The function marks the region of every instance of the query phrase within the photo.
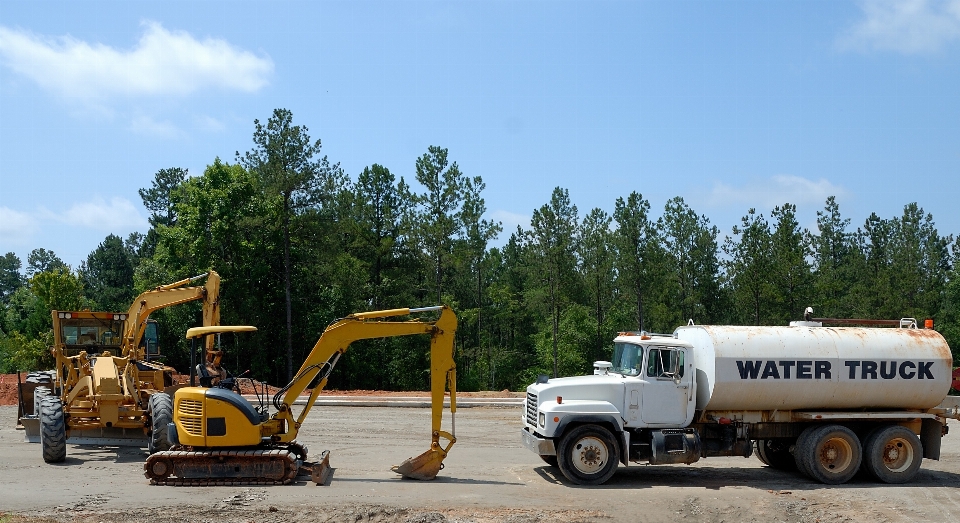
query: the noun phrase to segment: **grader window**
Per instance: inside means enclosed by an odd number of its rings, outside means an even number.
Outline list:
[[[81,318],[79,319],[63,320],[61,327],[61,340],[66,345],[117,347],[121,344],[121,337],[123,322],[119,321],[94,318]]]

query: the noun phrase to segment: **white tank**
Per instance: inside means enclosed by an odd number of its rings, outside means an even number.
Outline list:
[[[797,410],[883,408],[927,409],[937,406],[947,394],[951,385],[952,355],[945,340],[937,331],[911,328],[869,328],[802,326],[777,327],[721,326],[686,326],[677,328],[675,336],[693,344],[697,377],[697,409],[718,410]]]

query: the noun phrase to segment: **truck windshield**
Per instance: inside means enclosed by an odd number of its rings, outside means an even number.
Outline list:
[[[643,361],[643,347],[629,343],[624,343],[615,343],[611,370],[616,373],[625,375],[634,376],[639,375],[642,369]]]

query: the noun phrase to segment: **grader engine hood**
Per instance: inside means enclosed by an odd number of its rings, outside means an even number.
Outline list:
[[[600,422],[610,422],[622,429],[623,423],[619,408],[623,402],[625,386],[624,377],[616,374],[608,374],[549,379],[546,383],[534,383],[528,387],[524,416],[524,423],[543,436],[550,437],[562,431],[568,415],[575,414],[578,421],[589,420]]]

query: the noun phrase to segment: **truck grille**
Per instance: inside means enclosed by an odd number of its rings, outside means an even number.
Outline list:
[[[526,417],[527,423],[535,427],[537,424],[538,396],[528,391],[526,401]]]

